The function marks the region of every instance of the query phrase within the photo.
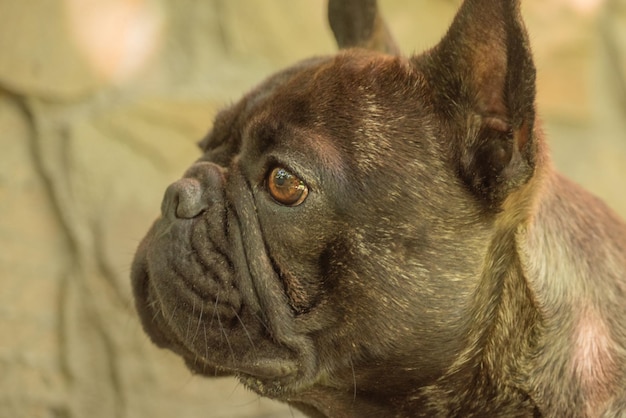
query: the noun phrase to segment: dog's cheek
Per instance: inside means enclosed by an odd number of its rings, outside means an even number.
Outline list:
[[[309,210],[311,208],[281,208],[273,211],[260,207],[259,214],[268,253],[273,265],[274,270],[278,273],[294,314],[299,315],[311,312],[320,303],[322,294],[326,292],[325,288],[327,273],[325,272],[330,256],[333,237],[337,229],[332,219],[332,215],[323,209]]]

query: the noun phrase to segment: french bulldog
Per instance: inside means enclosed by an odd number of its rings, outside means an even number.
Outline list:
[[[210,377],[233,374],[259,395],[286,402],[312,417],[626,417],[626,225],[605,204],[554,170],[535,108],[535,70],[518,0],[465,0],[440,44],[420,55],[401,56],[373,0],[329,0],[329,19],[341,51],[335,55],[311,58],[275,74],[217,116],[209,133],[200,144],[203,155],[165,193],[161,213],[136,252],[131,275],[136,306],[146,332],[155,344],[178,353],[193,372]]]

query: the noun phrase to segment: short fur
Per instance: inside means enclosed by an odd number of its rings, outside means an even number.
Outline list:
[[[330,20],[342,51],[334,56],[313,58],[277,73],[216,117],[213,128],[201,145],[204,154],[165,194],[161,215],[138,248],[131,275],[136,305],[146,331],[156,344],[181,354],[192,371],[209,376],[232,374],[261,395],[287,402],[313,417],[618,417],[626,414],[626,225],[603,203],[553,170],[535,111],[535,71],[517,0],[465,0],[443,41],[423,54],[407,58],[391,54],[397,50],[373,1],[329,1]],[[305,183],[309,192],[302,205],[280,205],[268,193],[267,176],[274,167],[285,167]],[[368,51],[353,46],[376,48],[386,52]]]

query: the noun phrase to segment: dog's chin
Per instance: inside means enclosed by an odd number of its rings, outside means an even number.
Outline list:
[[[289,386],[290,382],[295,383],[297,380],[297,364],[294,360],[288,359],[274,359],[264,360],[260,359],[251,363],[230,364],[226,367],[224,364],[218,365],[214,364],[199,356],[189,352],[188,355],[183,355],[184,362],[187,368],[194,374],[209,377],[237,376],[246,386],[256,391],[259,385],[267,386],[266,382],[281,382],[279,386],[285,388]]]

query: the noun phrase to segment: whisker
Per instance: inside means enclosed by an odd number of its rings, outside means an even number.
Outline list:
[[[205,345],[205,360],[208,361],[209,357],[209,344],[208,340],[206,324],[203,324],[203,329]],[[217,369],[216,370],[215,368],[214,373],[217,374]]]
[[[217,312],[217,308],[219,301],[219,294],[220,296],[219,290],[216,295],[216,297],[213,312],[211,319],[209,323],[209,327],[211,327],[215,318]]]
[[[227,398],[230,399],[232,399],[234,394],[236,393],[238,388],[242,385],[239,379],[236,379],[232,389]]]
[[[268,325],[266,324],[265,319],[260,316],[256,313],[254,315],[257,320],[258,320],[265,330],[266,332],[271,334],[271,331]]]
[[[164,316],[160,306],[158,305],[156,301],[152,301],[149,305],[151,310],[152,308],[154,311],[154,313],[152,317],[152,321],[153,323],[157,321],[157,318],[159,315]]]
[[[187,328],[185,334],[185,340],[189,340],[190,335],[191,323],[192,319],[195,315],[195,310],[196,302],[194,297],[193,302],[192,309],[192,313],[188,318]]]
[[[221,322],[220,316],[218,311],[217,316],[218,324],[219,324],[221,332],[226,341],[227,344],[229,348],[229,350],[234,364],[236,362],[235,355],[234,351],[232,347],[228,337],[226,331]]]
[[[192,346],[198,336],[199,334],[200,326],[202,322],[203,312],[204,314],[204,307],[202,303],[200,306],[201,307],[197,325],[195,333],[191,341]]]
[[[251,345],[254,351],[256,351],[256,347],[244,323],[234,308],[233,311],[235,315],[242,327],[245,333],[247,338]]]
[[[167,321],[168,325],[173,328],[175,328],[174,323],[174,319],[176,312],[178,309],[179,305],[176,305],[174,308],[170,317]]]

